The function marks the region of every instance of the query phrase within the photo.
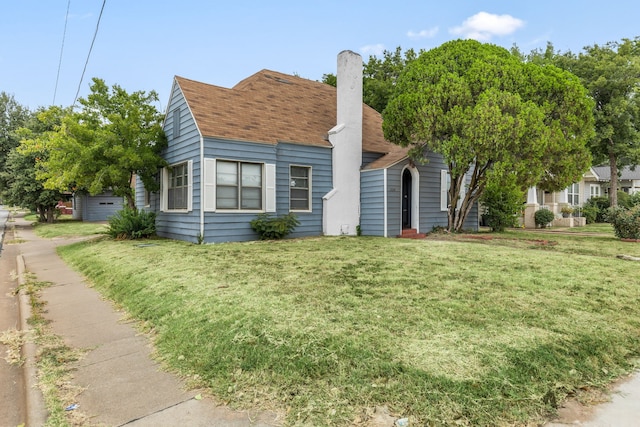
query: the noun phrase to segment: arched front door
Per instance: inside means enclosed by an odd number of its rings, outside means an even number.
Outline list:
[[[412,202],[412,174],[408,169],[404,169],[402,176],[402,228],[405,229],[411,228],[412,222],[411,214]]]

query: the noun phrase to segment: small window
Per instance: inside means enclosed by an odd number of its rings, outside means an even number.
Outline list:
[[[262,164],[256,163],[249,163],[229,161],[217,161],[216,172],[216,209],[225,209],[261,210],[263,193],[262,186]]]
[[[168,177],[167,208],[170,210],[186,210],[188,207],[188,192],[189,188],[188,184],[189,180],[188,173],[188,166],[186,162],[168,168]]]
[[[601,190],[600,185],[595,184],[591,184],[590,187],[590,197],[600,197],[601,193]]]
[[[173,119],[172,123],[173,131],[173,137],[174,139],[179,137],[180,135],[180,123],[181,113],[179,108],[178,108],[173,111]]]
[[[310,203],[310,194],[311,184],[310,180],[311,176],[310,172],[311,168],[303,166],[291,166],[290,167],[290,211],[307,211],[311,210]]]

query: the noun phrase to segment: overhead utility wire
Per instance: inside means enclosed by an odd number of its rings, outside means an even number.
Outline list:
[[[55,105],[55,101],[57,92],[58,85],[60,74],[61,66],[63,55],[64,45],[66,36],[66,32],[71,0],[68,0],[67,9],[65,17],[65,21],[62,40],[59,62],[54,90],[53,99],[52,105]]]
[[[101,9],[96,26],[94,34],[90,47],[81,77],[77,90],[73,103],[73,106],[75,106],[81,87],[88,63],[94,44],[98,31],[100,23],[101,18],[103,13],[106,2],[106,0],[103,0],[103,3]]]

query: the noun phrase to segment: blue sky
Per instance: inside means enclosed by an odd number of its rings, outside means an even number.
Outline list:
[[[152,0],[107,0],[93,49],[81,84],[81,76],[104,0],[21,0],[0,0],[0,90],[13,95],[18,102],[32,109],[53,104],[72,105],[78,89],[81,97],[88,95],[91,78],[100,77],[109,85],[118,84],[130,92],[155,90],[160,96],[158,108],[164,111],[174,75],[227,87],[264,68],[318,80],[326,73],[335,73],[337,53],[346,49],[360,53],[365,61],[372,55],[397,48],[431,49],[451,39],[472,38],[508,47],[516,44],[525,52],[544,47],[550,40],[558,50],[578,52],[585,46],[640,36],[640,1],[612,0],[607,2],[551,0],[525,1],[516,0],[382,1],[328,0],[287,1],[283,0],[259,1],[237,0],[229,2],[190,0],[172,1]],[[68,4],[69,10],[63,49],[62,44]],[[59,78],[58,73],[61,49],[62,57]]]

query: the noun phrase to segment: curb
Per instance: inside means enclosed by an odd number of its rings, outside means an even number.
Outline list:
[[[47,416],[47,411],[45,406],[43,394],[38,387],[37,370],[36,361],[37,347],[35,343],[27,339],[22,346],[22,355],[25,361],[23,368],[23,372],[25,388],[26,426],[40,426],[45,424]],[[31,330],[27,320],[31,317],[31,312],[30,297],[23,288],[26,281],[24,276],[25,270],[25,263],[22,255],[17,255],[17,267],[19,291],[19,306],[20,330],[28,334]]]

